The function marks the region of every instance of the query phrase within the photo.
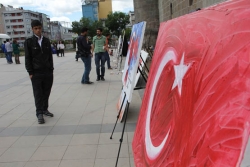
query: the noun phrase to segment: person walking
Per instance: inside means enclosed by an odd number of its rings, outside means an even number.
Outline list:
[[[57,57],[59,57],[60,51],[60,41],[58,41],[58,43],[56,45],[56,49]]]
[[[6,41],[4,41],[4,42],[1,46],[2,51],[5,55],[7,62],[8,63],[9,63],[8,58],[7,51],[5,47]]]
[[[59,45],[59,49],[61,54],[61,57],[64,57],[64,50],[65,46],[63,42],[64,41],[60,41]]]
[[[77,55],[81,56],[81,58],[83,62],[85,67],[81,82],[83,84],[90,84],[94,83],[89,80],[89,76],[91,69],[91,59],[93,55],[91,53],[91,49],[92,49],[91,45],[88,44],[87,38],[88,28],[83,27],[81,31],[81,35],[77,38]]]
[[[49,102],[49,98],[53,82],[53,72],[54,68],[53,61],[53,56],[52,56],[50,40],[42,35],[42,23],[38,20],[33,20],[31,23],[32,30],[34,34],[32,37],[26,39],[24,44],[25,48],[25,66],[31,80],[35,102],[36,110],[36,115],[38,119],[38,123],[41,124],[45,123],[43,115],[53,117],[54,115],[48,111]]]
[[[108,69],[112,69],[110,65],[110,61],[109,48],[109,44],[110,34],[107,34],[106,37],[105,52],[105,57],[107,64]]]
[[[13,51],[15,58],[15,62],[16,64],[20,64],[19,56],[20,54],[19,47],[20,47],[16,40],[13,40],[13,44],[12,45]]]
[[[78,55],[78,51],[77,40],[76,42],[76,51],[75,60],[78,61],[79,56]]]
[[[105,50],[104,50],[106,46],[106,37],[102,35],[102,28],[98,28],[96,32],[97,34],[97,35],[93,37],[93,49],[95,53],[95,59],[96,71],[97,77],[96,81],[103,80],[101,81],[105,81],[104,74],[105,76]]]
[[[8,63],[11,64],[13,63],[12,58],[12,53],[13,49],[11,43],[10,44],[9,39],[6,39],[7,42],[5,44],[5,48],[6,50]]]

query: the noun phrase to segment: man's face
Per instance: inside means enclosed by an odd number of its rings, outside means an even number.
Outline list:
[[[87,35],[88,33],[88,31],[86,31],[82,34]]]
[[[97,36],[100,36],[102,33],[100,30],[97,30]]]
[[[36,26],[32,28],[33,33],[38,36],[40,37],[42,33],[42,27],[40,26]]]

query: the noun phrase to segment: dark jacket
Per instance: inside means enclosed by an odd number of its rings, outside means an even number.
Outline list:
[[[33,75],[35,73],[42,73],[53,72],[54,68],[53,63],[53,59],[52,55],[51,46],[50,42],[48,38],[44,37],[43,38],[41,46],[41,48],[38,42],[38,38],[34,35],[33,36],[25,40],[24,46],[25,50],[25,65],[26,69],[29,74],[29,75]]]
[[[91,50],[91,46],[87,43],[86,36],[84,36],[80,35],[77,39],[77,43],[78,51],[82,51],[82,50],[88,53],[91,53],[90,48]]]

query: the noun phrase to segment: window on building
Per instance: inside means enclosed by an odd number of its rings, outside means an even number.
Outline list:
[[[30,22],[30,20],[28,19],[26,19],[26,22]]]
[[[9,20],[5,20],[6,23],[9,23]]]
[[[189,6],[193,5],[193,0],[189,0]]]
[[[11,35],[11,32],[7,32],[8,35]]]
[[[7,29],[10,29],[10,26],[6,26]]]

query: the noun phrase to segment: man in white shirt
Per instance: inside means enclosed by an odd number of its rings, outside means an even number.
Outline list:
[[[12,45],[9,41],[9,39],[6,39],[5,50],[6,48],[7,54],[7,61],[10,65],[11,64],[13,63],[12,58],[12,52],[13,50]]]

